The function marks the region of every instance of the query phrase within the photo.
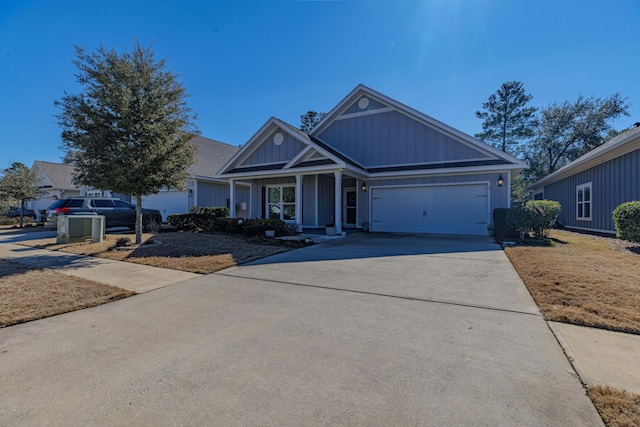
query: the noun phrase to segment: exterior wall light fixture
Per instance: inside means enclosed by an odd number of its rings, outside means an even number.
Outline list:
[[[362,191],[365,192],[367,191],[367,187],[365,182],[363,182],[361,188]]]
[[[503,186],[504,182],[504,180],[501,174],[500,174],[497,181],[497,185],[500,187]]]

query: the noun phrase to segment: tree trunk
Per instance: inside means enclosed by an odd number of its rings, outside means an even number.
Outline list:
[[[19,218],[19,228],[23,228],[23,223],[24,205],[24,200],[21,200],[21,204]]]
[[[135,244],[142,244],[142,216],[141,197],[140,193],[135,195],[136,201],[136,220],[135,229],[136,235]]]

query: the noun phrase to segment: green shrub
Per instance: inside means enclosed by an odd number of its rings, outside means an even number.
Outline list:
[[[494,239],[498,242],[508,239],[514,239],[518,237],[517,227],[512,227],[508,225],[506,219],[507,215],[510,210],[509,208],[498,208],[493,210]]]
[[[640,201],[632,201],[618,205],[613,212],[613,218],[618,238],[635,242],[640,242]]]
[[[525,206],[514,207],[509,209],[506,215],[506,220],[507,226],[510,230],[514,230],[517,237],[523,239],[525,234],[529,233],[532,229],[532,219],[531,212],[527,209],[525,204]]]
[[[230,214],[229,208],[225,207],[206,207],[194,206],[190,208],[189,213],[199,214],[203,214],[212,215],[217,218],[229,218]]]
[[[522,238],[530,232],[533,232],[535,237],[539,239],[548,237],[549,232],[555,224],[561,208],[560,204],[556,201],[544,200],[531,200],[526,202],[523,206],[506,209],[500,208],[494,210],[494,230],[496,242],[508,238]]]
[[[559,214],[561,210],[561,205],[557,201],[545,200],[531,200],[526,202],[524,208],[530,214],[530,220],[529,225],[537,238],[549,238],[549,232],[555,225]]]

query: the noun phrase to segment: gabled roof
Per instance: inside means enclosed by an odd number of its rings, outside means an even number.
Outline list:
[[[74,166],[70,164],[48,162],[46,161],[38,161],[38,160],[33,163],[32,169],[38,168],[44,181],[47,181],[51,188],[58,189],[63,189],[70,190],[79,188],[73,184],[73,178]]]
[[[195,158],[195,163],[191,166],[190,171],[191,175],[202,177],[215,177],[220,170],[240,149],[240,147],[234,146],[204,137],[199,136],[195,136],[188,142],[197,148],[197,152]]]
[[[545,177],[528,187],[528,189],[535,189],[545,185],[548,185],[575,174],[640,148],[640,125],[623,133],[603,144],[561,168],[557,171]]]
[[[355,169],[363,169],[358,163],[341,154],[331,147],[316,138],[310,136],[306,133],[279,119],[271,117],[237,153],[220,169],[219,174],[223,176],[238,173],[285,170],[292,170],[300,168],[323,166],[346,167],[350,166]],[[264,142],[264,138],[276,128],[290,135],[306,147],[290,161],[266,165],[244,166],[240,165],[246,158]],[[322,158],[311,158],[314,153],[320,154]]]
[[[524,162],[448,125],[372,89],[362,84],[360,84],[353,90],[324,117],[310,132],[310,136],[318,136],[324,130],[353,104],[364,95],[387,105],[401,113],[443,133],[450,136],[463,143],[473,147],[490,155],[495,158],[499,159],[500,164],[510,165],[515,169],[521,170],[526,166]]]

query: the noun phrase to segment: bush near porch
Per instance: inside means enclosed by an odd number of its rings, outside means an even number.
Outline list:
[[[240,234],[250,237],[264,235],[266,230],[274,230],[276,236],[290,235],[295,233],[295,229],[280,219],[259,219],[229,218],[229,209],[225,207],[204,208],[198,207],[193,207],[189,213],[168,215],[167,222],[173,227],[182,231],[190,231],[199,230],[211,232],[213,231],[234,234]]]

